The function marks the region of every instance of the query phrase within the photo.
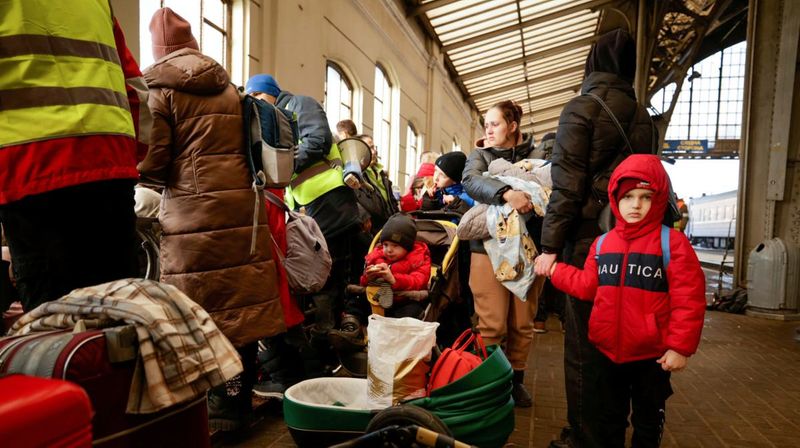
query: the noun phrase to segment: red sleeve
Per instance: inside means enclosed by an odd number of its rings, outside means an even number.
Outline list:
[[[596,294],[598,283],[597,265],[595,257],[597,239],[590,248],[583,270],[563,262],[559,262],[551,278],[552,284],[560,290],[570,295],[586,301],[593,301]]]
[[[148,106],[148,88],[137,63],[126,44],[124,35],[118,21],[114,17],[113,28],[116,48],[126,82],[126,90],[137,141],[137,162],[141,162],[146,156],[150,140],[152,121]]]
[[[670,318],[665,343],[666,347],[686,356],[694,354],[699,344],[704,319],[705,307],[705,277],[697,257],[686,236],[678,231],[670,230],[670,242],[671,258],[666,270],[669,288]]]
[[[405,212],[418,210],[421,205],[421,201],[417,201],[413,196],[413,193],[409,193],[409,194],[402,196],[400,202],[400,207],[401,211]]]
[[[377,244],[372,251],[368,253],[365,257],[365,269],[360,278],[360,282],[361,286],[367,286],[368,280],[366,274],[366,268],[384,261],[380,260],[382,253],[382,246],[379,244]]]
[[[391,286],[393,290],[402,291],[413,291],[426,290],[429,282],[431,270],[431,264],[430,253],[427,245],[422,244],[423,252],[419,260],[415,260],[411,272],[406,274],[402,273],[393,273],[395,280],[395,284]]]

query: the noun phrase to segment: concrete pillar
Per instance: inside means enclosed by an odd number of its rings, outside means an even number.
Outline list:
[[[743,119],[740,153],[740,184],[739,188],[735,254],[736,261],[734,282],[737,286],[746,287],[748,253],[762,241],[776,237],[783,239],[787,245],[800,246],[800,155],[797,147],[800,142],[800,75],[798,71],[798,37],[800,33],[800,2],[792,0],[750,0],[749,7],[747,40],[748,44]]]

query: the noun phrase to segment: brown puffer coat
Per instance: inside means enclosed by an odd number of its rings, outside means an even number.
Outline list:
[[[144,75],[150,89],[149,105],[154,116],[153,142],[146,159],[138,166],[143,180],[166,186],[159,215],[163,231],[161,243],[161,263],[162,281],[176,286],[208,311],[217,325],[236,347],[285,331],[276,280],[276,270],[271,251],[271,239],[264,206],[260,207],[256,254],[251,256],[250,249],[255,195],[250,186],[250,176],[243,150],[242,121],[240,99],[225,70],[212,59],[192,49],[182,49],[166,56],[147,69]]]

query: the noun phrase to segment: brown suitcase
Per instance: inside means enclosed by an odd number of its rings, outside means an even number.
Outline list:
[[[95,412],[92,423],[94,447],[210,447],[206,401],[205,394],[193,400],[152,414],[129,414],[125,412],[136,359],[138,355],[136,334],[134,326],[121,326],[99,330],[92,330],[74,333],[67,330],[35,333],[27,335],[0,338],[0,375],[15,373],[68,380],[82,387],[88,394]]]

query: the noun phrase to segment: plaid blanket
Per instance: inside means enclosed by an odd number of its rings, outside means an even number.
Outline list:
[[[223,383],[241,372],[243,368],[236,350],[216,326],[206,311],[173,286],[143,279],[125,279],[78,289],[55,301],[45,303],[21,317],[12,327],[9,334],[20,335],[32,332],[72,328],[81,320],[89,327],[103,327],[120,320],[135,326],[138,338],[140,355],[137,360],[127,406],[127,413],[151,413],[195,397],[212,387]]]

